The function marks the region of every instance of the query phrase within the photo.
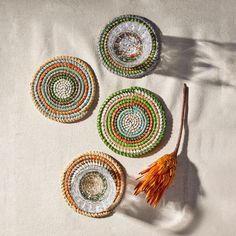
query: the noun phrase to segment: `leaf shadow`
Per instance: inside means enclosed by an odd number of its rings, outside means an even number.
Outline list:
[[[236,72],[235,64],[236,60],[235,58],[236,54],[236,44],[232,43],[222,43],[206,40],[200,40],[162,35],[162,52],[160,62],[156,68],[149,74],[154,74],[173,77],[175,78],[189,81],[190,80],[200,84],[202,83],[210,85],[217,86],[236,87],[234,81],[227,79],[222,79],[221,74],[225,73],[229,73],[233,71],[232,70]]]

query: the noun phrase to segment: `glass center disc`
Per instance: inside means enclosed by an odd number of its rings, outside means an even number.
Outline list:
[[[124,62],[133,61],[137,59],[140,56],[142,52],[142,41],[138,34],[131,32],[125,32],[118,35],[118,36],[115,40],[113,47],[113,49],[115,53],[120,60]]]

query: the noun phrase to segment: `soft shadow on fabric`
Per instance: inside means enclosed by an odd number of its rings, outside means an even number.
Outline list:
[[[232,43],[222,43],[211,41],[203,40],[199,40],[169,36],[164,35],[162,38],[162,51],[161,60],[155,69],[151,74],[163,75],[178,78],[176,79],[190,80],[193,82],[200,84],[204,83],[205,84],[217,86],[236,87],[236,81],[229,78],[233,71],[236,73],[236,44]],[[230,75],[228,76],[222,76],[224,75]]]

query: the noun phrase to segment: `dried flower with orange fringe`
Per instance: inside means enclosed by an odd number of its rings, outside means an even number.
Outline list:
[[[134,194],[137,195],[143,191],[146,195],[147,202],[155,207],[157,206],[163,194],[168,187],[173,181],[175,176],[177,161],[177,155],[180,144],[185,117],[187,100],[187,95],[188,89],[185,83],[184,85],[183,94],[183,102],[181,118],[181,122],[179,134],[175,150],[171,153],[163,156],[152,164],[151,163],[150,167],[139,173],[141,176],[137,179],[141,179],[135,188]]]

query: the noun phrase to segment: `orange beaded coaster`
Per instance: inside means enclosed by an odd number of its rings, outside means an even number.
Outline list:
[[[103,217],[112,214],[114,208],[118,205],[122,198],[125,186],[125,176],[123,168],[116,160],[104,153],[100,152],[88,152],[77,157],[70,163],[63,175],[62,182],[62,191],[65,199],[69,205],[71,207],[80,214],[92,217]]]
[[[95,75],[91,67],[87,63],[80,59],[68,56],[61,56],[49,60],[40,67],[34,76],[31,85],[31,92],[33,100],[36,106],[42,114],[51,119],[64,123],[75,122],[83,118],[87,113],[94,99],[95,93]]]

